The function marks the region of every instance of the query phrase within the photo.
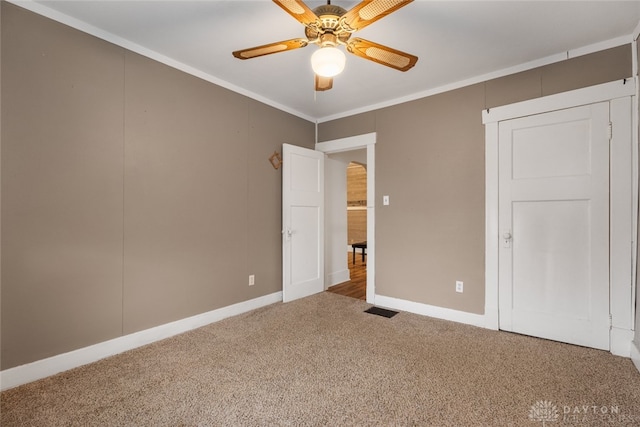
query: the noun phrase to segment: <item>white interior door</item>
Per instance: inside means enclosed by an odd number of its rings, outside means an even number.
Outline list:
[[[283,207],[282,211],[283,227],[283,301],[286,302],[324,291],[324,153],[283,143]]]
[[[609,105],[605,102],[506,121],[499,123],[499,227],[501,239],[499,253],[499,329],[602,349],[609,349]]]

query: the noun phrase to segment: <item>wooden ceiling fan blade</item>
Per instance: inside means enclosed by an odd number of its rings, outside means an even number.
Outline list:
[[[404,6],[412,2],[414,0],[365,0],[355,6],[345,14],[343,18],[344,22],[349,29],[354,31],[359,30],[384,17]]]
[[[283,9],[297,20],[306,26],[313,23],[317,21],[318,19],[317,15],[303,2],[298,0],[272,0],[277,4]]]
[[[301,38],[297,38],[284,41],[277,42],[245,49],[232,52],[233,56],[239,59],[249,59],[257,57],[276,53],[301,48],[307,46],[309,40]]]
[[[418,62],[418,57],[395,49],[391,48],[366,40],[359,38],[353,38],[347,44],[347,50],[355,55],[404,72],[412,68]]]
[[[324,91],[328,90],[332,88],[333,81],[333,77],[326,77],[320,76],[316,74],[315,77],[315,90],[318,91]]]

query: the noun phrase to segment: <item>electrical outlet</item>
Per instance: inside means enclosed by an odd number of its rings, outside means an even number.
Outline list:
[[[253,286],[255,283],[255,275],[249,275],[249,286]]]
[[[463,282],[461,281],[456,281],[456,292],[461,293],[463,292]]]

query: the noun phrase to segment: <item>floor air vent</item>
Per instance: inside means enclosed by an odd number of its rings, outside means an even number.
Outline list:
[[[385,309],[373,306],[366,310],[364,311],[367,313],[373,314],[384,317],[389,318],[390,318],[394,316],[399,313],[396,311]]]

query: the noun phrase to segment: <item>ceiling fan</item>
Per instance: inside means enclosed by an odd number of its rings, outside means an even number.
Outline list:
[[[340,73],[344,67],[345,59],[344,54],[336,47],[344,46],[349,53],[404,72],[412,68],[418,60],[416,56],[357,37],[351,38],[353,33],[386,16],[414,0],[364,0],[348,11],[341,7],[332,5],[330,1],[312,10],[301,0],[272,0],[305,26],[305,38],[296,38],[232,52],[234,57],[243,60],[304,47],[311,43],[321,46],[312,56],[312,64],[315,74],[315,91],[324,91],[332,88],[334,76]]]

